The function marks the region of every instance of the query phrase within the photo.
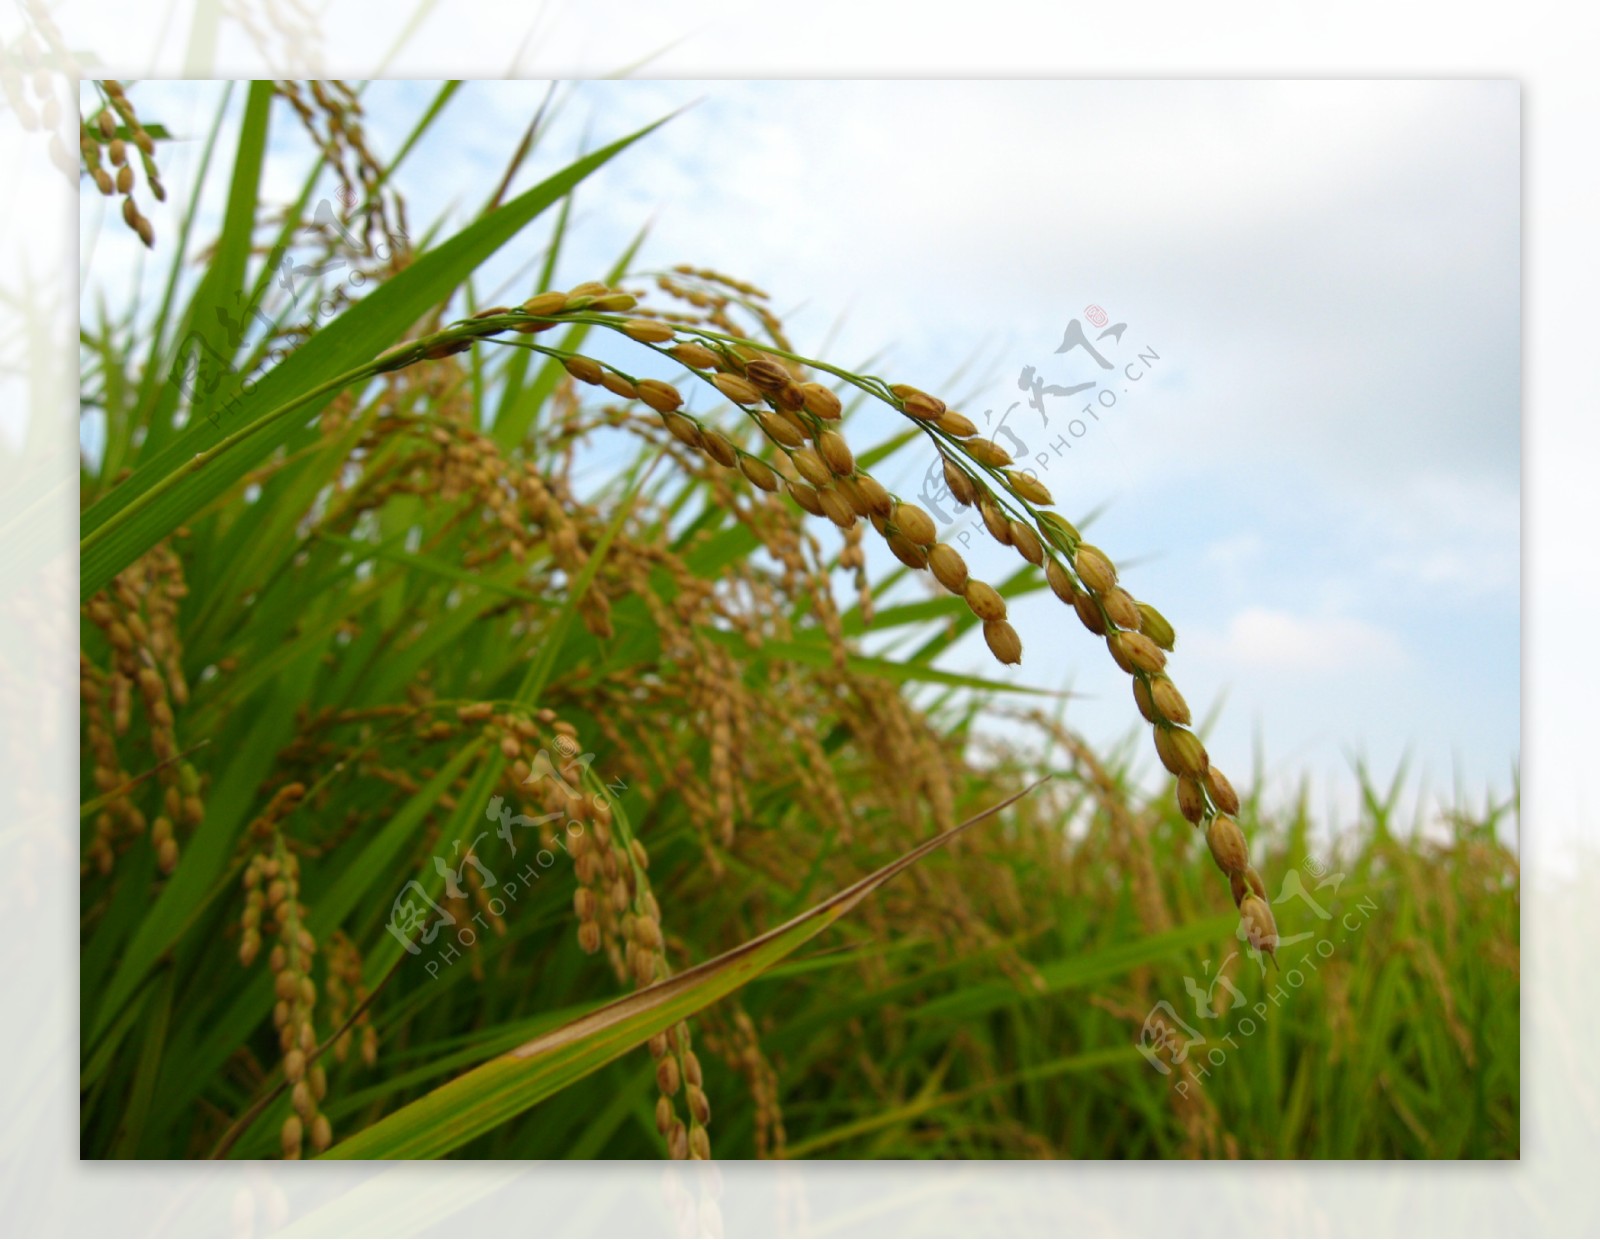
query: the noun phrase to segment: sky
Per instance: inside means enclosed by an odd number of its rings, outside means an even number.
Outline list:
[[[612,81],[567,85],[545,139],[512,189],[524,188],[585,150],[684,109],[579,189],[560,283],[596,278],[646,225],[640,271],[686,262],[727,271],[769,290],[800,350],[940,392],[1035,468],[1066,514],[1123,567],[1126,584],[1169,616],[1180,636],[1170,671],[1202,718],[1214,760],[1238,778],[1259,770],[1281,797],[1307,784],[1316,810],[1354,811],[1358,760],[1384,785],[1405,762],[1420,803],[1508,795],[1519,756],[1520,98],[1516,82],[1052,81]],[[536,81],[466,85],[401,172],[413,227],[445,212],[459,223],[489,195],[548,86]],[[1127,739],[1137,721],[1125,677],[1067,611],[1046,594],[1017,601],[1011,615],[1025,647],[1022,667],[1002,673],[975,635],[944,653],[942,666],[1071,693],[1066,720],[1102,747]],[[380,152],[394,152],[437,87],[396,81],[367,88],[368,125]],[[218,88],[141,82],[141,108],[202,139]],[[945,529],[981,577],[1009,575],[1016,554],[975,535],[964,517]],[[305,151],[297,131],[276,131],[265,185],[282,198],[298,188]],[[501,301],[527,295],[543,232],[496,257]],[[877,471],[890,488],[916,499],[932,456],[917,448]],[[1123,330],[1096,343],[1110,370],[1079,349],[1058,352],[1074,320],[1095,344],[1100,321]],[[896,429],[887,410],[846,426],[859,451]],[[121,265],[86,214],[85,245],[113,281]],[[1032,402],[1018,382],[1026,367],[1047,387],[1096,386]],[[1141,770],[1159,775],[1150,746],[1139,746]]]

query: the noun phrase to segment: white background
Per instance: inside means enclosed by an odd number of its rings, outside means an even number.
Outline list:
[[[96,76],[371,76],[397,40],[390,77],[601,77],[659,51],[645,72],[664,77],[1474,78],[1518,81],[1523,114],[1523,729],[1525,905],[1524,1161],[1508,1166],[967,1166],[955,1168],[727,1165],[718,1169],[516,1164],[406,1169],[113,1167],[76,1164],[76,754],[74,636],[76,214],[71,185],[43,157],[43,140],[5,117],[0,135],[7,333],[0,347],[10,421],[39,451],[2,480],[7,492],[42,491],[26,522],[5,528],[7,655],[0,696],[6,734],[4,897],[12,922],[4,949],[9,1017],[0,1033],[0,1186],[3,1226],[20,1234],[551,1234],[1218,1234],[1592,1234],[1600,1225],[1587,1158],[1600,1140],[1600,1074],[1593,1065],[1596,843],[1588,783],[1595,740],[1588,709],[1600,688],[1582,642],[1595,625],[1593,360],[1597,211],[1595,17],[1577,6],[1340,6],[1335,12],[1248,4],[986,4],[978,8],[820,3],[783,11],[736,4],[484,4],[441,11],[405,39],[395,7],[335,3],[323,17],[320,41],[278,40],[265,58],[232,21],[221,21],[215,42],[192,37],[189,7],[153,16],[129,6],[75,5],[55,17],[73,48],[93,54]]]

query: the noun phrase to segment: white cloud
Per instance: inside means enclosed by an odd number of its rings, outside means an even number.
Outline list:
[[[1395,634],[1356,617],[1303,617],[1284,610],[1250,607],[1235,615],[1222,636],[1195,634],[1194,644],[1219,661],[1242,670],[1285,671],[1323,675],[1355,669],[1372,670],[1397,667],[1405,662],[1403,647]]]

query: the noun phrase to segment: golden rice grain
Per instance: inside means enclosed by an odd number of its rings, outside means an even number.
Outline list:
[[[592,385],[600,384],[606,372],[600,364],[592,359],[581,355],[574,355],[564,359],[563,364],[569,374],[580,381]]]
[[[935,421],[945,413],[947,407],[943,401],[908,385],[893,385],[890,390],[900,399],[903,411],[911,417],[927,421]]]
[[[1123,631],[1113,631],[1107,637],[1107,646],[1119,667],[1130,675],[1142,672],[1148,674],[1159,672],[1165,660],[1161,651],[1140,634]]]
[[[831,430],[824,430],[816,440],[817,449],[833,474],[848,478],[854,471],[855,465],[853,454],[842,436]]]
[[[673,385],[654,379],[647,378],[639,381],[635,386],[638,398],[651,408],[660,413],[668,413],[679,409],[683,403],[683,397]]]
[[[1075,602],[1077,591],[1070,574],[1058,560],[1053,557],[1045,564],[1046,579],[1053,593],[1064,603],[1071,605]]]
[[[1246,894],[1253,892],[1259,899],[1266,900],[1265,886],[1258,872],[1252,867],[1247,867],[1242,875],[1230,875],[1230,889],[1236,906],[1240,904]]]
[[[939,430],[948,435],[958,438],[967,438],[977,434],[977,427],[965,416],[953,410],[947,410],[937,420],[935,424]]]
[[[817,491],[804,482],[794,482],[787,485],[787,489],[790,495],[801,508],[815,516],[825,516]]]
[[[988,619],[982,624],[984,637],[991,651],[1002,664],[1016,664],[1021,662],[1022,649],[1020,639],[1012,626],[1005,619]]]
[[[933,544],[928,553],[928,567],[942,586],[953,593],[960,594],[964,592],[969,576],[968,567],[960,554],[947,544],[941,542]]]
[[[1115,567],[1107,556],[1097,548],[1082,543],[1078,548],[1074,563],[1078,575],[1088,589],[1098,594],[1104,594],[1116,586],[1117,578]]]
[[[855,477],[854,482],[864,497],[871,511],[883,517],[887,517],[893,512],[894,502],[887,490],[870,475],[860,474]]]
[[[663,343],[673,340],[676,333],[671,325],[656,320],[644,319],[628,319],[621,324],[621,330],[632,339],[646,343]]]
[[[758,357],[745,364],[745,375],[751,383],[763,391],[773,393],[780,391],[793,383],[793,377],[788,368],[778,360],[768,357]]]
[[[280,1130],[280,1146],[283,1158],[293,1160],[299,1158],[302,1150],[303,1138],[303,1125],[298,1115],[291,1114],[285,1120]]]
[[[799,385],[791,382],[771,393],[769,399],[779,408],[786,411],[798,413],[804,406],[805,397]]]
[[[1085,591],[1076,593],[1073,605],[1080,620],[1089,631],[1096,635],[1104,635],[1107,631],[1106,621],[1098,601],[1092,594]]]
[[[634,399],[637,395],[637,390],[635,384],[623,375],[608,370],[601,375],[600,386],[624,399]]]
[[[646,916],[640,916],[634,920],[632,938],[642,946],[650,950],[659,950],[663,944],[660,928],[654,919]]]
[[[1172,626],[1158,610],[1148,603],[1142,602],[1136,604],[1141,614],[1140,630],[1165,651],[1171,652],[1175,647],[1176,635]]]
[[[1182,776],[1177,779],[1176,790],[1176,800],[1181,813],[1186,820],[1193,824],[1199,824],[1208,809],[1200,782],[1189,776]]]
[[[836,478],[833,485],[860,517],[867,517],[873,516],[873,509],[859,483],[856,475]]]
[[[681,414],[668,412],[663,414],[663,420],[671,434],[679,441],[687,446],[698,449],[703,446],[703,436],[700,428],[694,420]]]
[[[977,499],[977,492],[970,477],[947,456],[943,461],[943,471],[946,483],[956,501],[965,506],[971,506]]]
[[[842,529],[849,529],[854,526],[858,518],[855,510],[844,496],[836,488],[829,487],[818,490],[818,501],[826,517]]]
[[[1173,682],[1167,676],[1156,676],[1150,682],[1150,694],[1155,708],[1165,720],[1176,724],[1185,725],[1191,721],[1191,713],[1184,698]]]
[[[972,459],[983,465],[993,468],[1002,468],[1013,464],[1010,454],[987,438],[977,437],[966,440],[964,446],[965,450]]]
[[[1013,520],[1009,524],[1010,540],[1024,559],[1037,566],[1043,564],[1044,550],[1038,537],[1031,527],[1019,521]]]
[[[1049,490],[1031,474],[1018,470],[1008,470],[1005,475],[1014,492],[1025,500],[1038,505],[1052,505],[1054,501]]]
[[[964,591],[964,596],[970,610],[982,621],[999,620],[1006,618],[1007,610],[1004,600],[994,588],[981,580],[972,579],[967,582]]]
[[[913,541],[904,534],[897,532],[887,538],[887,544],[891,552],[903,563],[912,568],[921,569],[927,567],[928,553],[924,546]]]
[[[1100,602],[1108,619],[1119,628],[1132,631],[1138,631],[1142,621],[1142,615],[1135,601],[1129,593],[1120,587],[1115,587],[1101,594]]]
[[[1209,766],[1203,778],[1204,786],[1212,801],[1221,813],[1229,815],[1237,815],[1240,809],[1240,800],[1231,783],[1221,771],[1213,766]]]
[[[985,496],[978,499],[978,508],[986,529],[995,540],[1003,545],[1011,545],[1012,539],[1011,523],[1000,508]]]
[[[1270,954],[1275,952],[1278,941],[1278,935],[1273,916],[1266,901],[1252,892],[1246,895],[1239,905],[1242,922],[1251,946]]]
[[[785,408],[781,406],[775,410],[773,415],[784,422],[805,441],[813,438],[813,429],[795,408]]]
[[[802,477],[812,485],[819,488],[829,486],[833,477],[833,472],[816,451],[808,447],[800,447],[791,453],[791,459]]]
[[[713,384],[730,400],[740,405],[756,405],[762,403],[761,392],[748,381],[735,375],[718,374],[712,377]]]
[[[718,368],[722,362],[720,356],[710,349],[696,342],[683,342],[675,345],[667,351],[670,356],[685,365],[698,370],[710,371]]]
[[[705,431],[702,427],[703,449],[709,457],[725,468],[735,468],[739,461],[739,454],[737,448],[727,436],[718,431]]]
[[[932,545],[937,540],[937,529],[930,515],[917,505],[901,501],[895,504],[891,518],[892,522],[911,541],[925,547]]]
[[[840,399],[832,390],[817,382],[808,382],[800,385],[805,410],[814,416],[829,421],[838,420],[842,414],[842,405]]]
[[[704,1082],[702,1066],[698,1057],[693,1050],[689,1050],[682,1054],[682,1064],[684,1079],[690,1085],[697,1088],[703,1087]]]
[[[756,415],[758,423],[769,437],[775,442],[784,447],[793,449],[802,447],[805,442],[804,436],[788,420],[775,413],[767,412]]]
[[[567,304],[568,294],[558,291],[548,291],[534,296],[522,303],[521,310],[528,315],[540,317],[560,314]]]
[[[741,455],[738,459],[738,466],[741,472],[753,485],[766,492],[773,492],[777,490],[778,480],[772,469],[759,459],[749,455]]]
[[[1166,656],[1157,646],[1140,632],[1124,631],[1115,635],[1116,645],[1132,666],[1129,670],[1153,674],[1159,673],[1165,666]]]
[[[1184,728],[1158,725],[1154,728],[1155,743],[1158,755],[1166,768],[1175,775],[1189,775],[1197,779],[1203,776],[1208,764],[1206,752],[1198,737]]]
[[[1235,822],[1230,818],[1220,815],[1213,819],[1206,832],[1207,843],[1215,863],[1225,876],[1243,875],[1249,864],[1248,852],[1244,836]]]

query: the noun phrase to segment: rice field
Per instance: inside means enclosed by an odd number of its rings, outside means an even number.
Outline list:
[[[466,225],[407,218],[408,154],[459,87],[446,83],[396,153],[369,150],[358,91],[337,82],[239,84],[236,144],[211,125],[198,181],[224,203],[216,237],[181,203],[176,237],[156,232],[164,128],[117,82],[86,83],[80,154],[85,199],[114,199],[123,224],[103,245],[137,247],[163,272],[158,296],[82,307],[80,1149],[83,1158],[1047,1158],[1515,1159],[1520,1155],[1518,795],[1413,816],[1406,773],[1358,773],[1363,803],[1347,822],[1314,818],[1307,798],[1271,798],[1244,754],[1212,753],[1180,687],[1184,630],[1051,493],[937,392],[939,377],[854,370],[785,330],[778,291],[690,262],[647,267],[645,237],[617,238],[612,267],[573,279],[565,264],[576,188],[651,132],[612,140],[513,196],[504,189],[540,146],[536,123]],[[1080,736],[1064,696],[949,667],[941,655],[976,633],[1000,668],[1035,658],[1007,603],[1054,595],[1064,647],[1126,675],[1127,740],[1108,749]],[[901,452],[921,452],[1007,556],[1008,575],[981,581],[913,496],[896,496],[874,471]],[[267,313],[275,272],[292,251],[323,293],[311,320]],[[302,150],[298,198],[269,201],[262,168],[287,133]],[[488,288],[480,270],[508,246],[534,255],[525,287]],[[901,430],[877,442],[858,432],[865,406],[892,410]],[[1148,753],[1167,775],[1154,791],[1135,772]],[[317,209],[331,183],[343,213]]]

